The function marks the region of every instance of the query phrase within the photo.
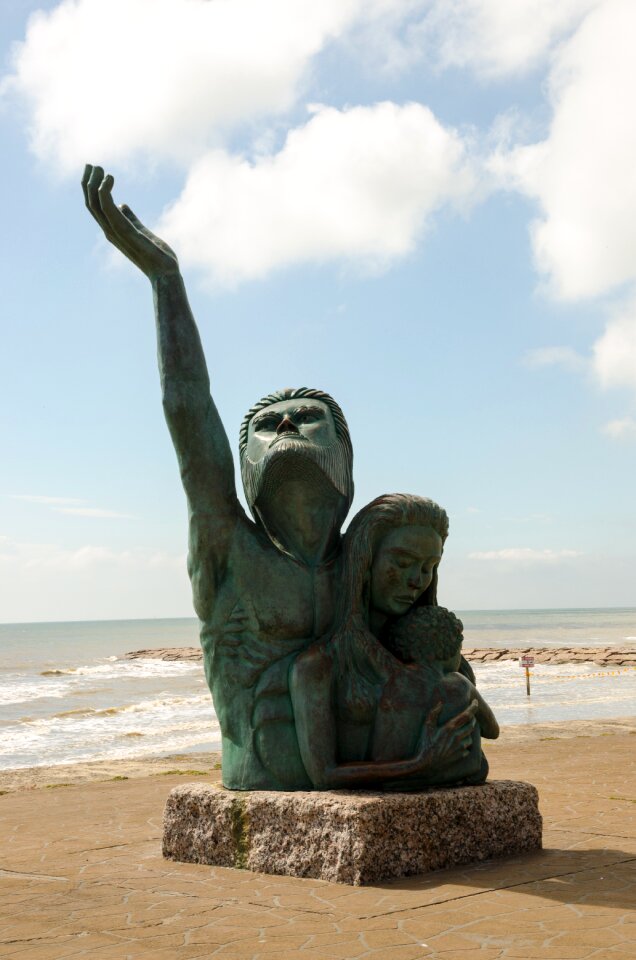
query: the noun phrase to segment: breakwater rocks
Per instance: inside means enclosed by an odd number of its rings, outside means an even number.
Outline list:
[[[517,659],[523,654],[531,654],[535,660],[535,664],[557,665],[590,662],[603,666],[636,666],[636,647],[627,648],[615,647],[570,647],[558,648],[536,647],[526,647],[522,648],[498,649],[491,648],[471,649],[464,650],[464,654],[469,661],[479,663],[489,663]]]
[[[489,663],[517,659],[524,653],[533,654],[536,664],[557,665],[590,662],[604,666],[636,667],[636,646],[630,647],[567,647],[559,648],[537,647],[509,648],[505,649],[493,648],[465,649],[464,654],[469,661],[479,663]],[[126,653],[123,658],[131,660],[145,658],[169,661],[196,662],[202,660],[202,650],[196,647],[170,648],[147,649]]]
[[[202,650],[198,647],[178,647],[174,648],[167,648],[145,649],[129,652],[123,655],[122,659],[130,660],[141,659],[157,659],[167,661],[196,662],[202,660]]]

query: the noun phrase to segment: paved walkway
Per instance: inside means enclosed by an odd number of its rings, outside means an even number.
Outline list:
[[[272,877],[225,869],[165,862],[160,856],[161,812],[169,788],[193,777],[173,775],[21,791],[0,796],[0,957],[40,960],[89,957],[93,960],[190,960],[213,957],[230,960],[334,960],[341,958],[466,960],[577,960],[581,958],[632,960],[636,957],[636,735],[620,733],[601,736],[489,746],[493,779],[526,779],[538,785],[546,827],[544,852],[365,888],[352,888],[319,881]]]

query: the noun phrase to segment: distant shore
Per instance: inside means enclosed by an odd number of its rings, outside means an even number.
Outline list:
[[[536,664],[557,665],[591,662],[601,666],[636,667],[636,647],[582,647],[578,646],[554,648],[525,646],[517,648],[464,648],[464,654],[469,661],[479,663],[489,663],[508,660],[516,660],[526,653],[533,654]],[[126,653],[122,658],[127,660],[144,659],[156,659],[168,661],[196,662],[202,659],[202,650],[197,647],[171,647],[167,648],[145,649]]]

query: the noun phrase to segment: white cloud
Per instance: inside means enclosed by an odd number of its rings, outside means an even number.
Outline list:
[[[40,495],[15,495],[10,495],[12,499],[51,507],[54,512],[70,515],[91,518],[118,519],[135,519],[132,515],[112,510],[88,506],[86,500],[74,498]]]
[[[142,570],[160,566],[185,569],[185,555],[172,556],[162,552],[139,550],[114,551],[108,548],[89,544],[75,549],[67,549],[54,544],[43,543],[19,542],[3,536],[0,540],[0,568],[10,564],[14,572],[18,570],[48,569],[60,572],[76,571],[91,568],[106,566],[123,570]]]
[[[50,543],[20,542],[0,535],[0,608],[3,622],[150,617],[192,616],[185,555],[145,549],[113,550],[99,545],[89,544],[73,549]]]
[[[635,558],[633,550],[624,555],[606,554],[598,550],[598,543],[590,552],[572,559],[564,559],[558,566],[552,563],[478,562],[463,556],[455,556],[451,553],[443,561],[439,589],[440,602],[445,606],[458,611],[477,610],[581,607],[590,602],[591,596],[598,607],[627,606],[633,603],[633,593]]]
[[[497,152],[491,164],[500,181],[539,200],[541,218],[533,228],[534,257],[560,297],[571,298],[594,295],[636,277],[636,134],[630,95],[636,84],[636,62],[630,41],[636,27],[636,4],[626,0],[365,0],[65,0],[31,17],[24,42],[16,45],[12,72],[2,86],[27,102],[32,146],[40,158],[76,175],[86,159],[113,167],[141,158],[152,164],[167,158],[189,167],[187,186],[165,219],[187,247],[186,260],[202,264],[218,282],[262,275],[292,260],[358,259],[381,266],[411,250],[424,218],[449,192],[449,179],[425,146],[422,168],[433,177],[428,197],[411,161],[417,139],[380,122],[379,113],[365,125],[372,157],[361,162],[362,183],[356,192],[353,175],[355,110],[333,112],[329,132],[325,107],[311,124],[291,131],[284,149],[274,155],[253,152],[271,142],[278,125],[309,91],[315,59],[334,40],[372,48],[372,57],[399,71],[425,61],[433,67],[464,67],[481,76],[504,78],[552,58],[549,88],[555,111],[549,135],[544,142]],[[226,154],[224,144],[238,133],[252,141],[251,160]],[[194,212],[193,190],[202,184],[221,205],[218,211],[206,200],[206,214]],[[364,195],[377,165],[379,196],[374,204]],[[405,177],[395,172],[402,147],[406,153]],[[403,195],[414,188],[414,210],[409,214]],[[321,187],[325,203],[303,190]],[[389,136],[383,156],[377,139],[388,130]],[[342,193],[345,200],[341,217],[333,213]],[[309,145],[318,147],[317,162],[309,157]],[[228,233],[212,237],[205,225]],[[309,232],[307,216],[315,219],[315,231]],[[457,145],[456,135],[447,132],[446,141]],[[359,231],[351,220],[361,210]],[[394,193],[396,209],[387,215]]]
[[[576,551],[565,549],[560,550],[523,548],[519,547],[481,552],[474,552],[469,554],[469,559],[483,561],[502,561],[510,563],[542,563],[553,564],[565,559],[571,559],[581,555]]]
[[[5,87],[23,97],[30,106],[32,147],[41,159],[54,161],[64,172],[76,172],[85,161],[117,165],[138,154],[153,161],[167,157],[185,162],[238,126],[287,111],[299,96],[311,60],[331,38],[338,37],[362,14],[368,19],[392,9],[398,21],[409,0],[320,0],[156,0],[64,0],[51,10],[36,12],[29,21],[25,41],[16,46],[13,71]]]
[[[392,73],[399,73],[419,62],[425,62],[438,69],[453,67],[468,68],[487,80],[498,80],[528,71],[542,62],[563,36],[576,27],[585,14],[601,0],[403,0],[402,3],[388,3],[371,19],[360,19],[348,41],[376,72],[379,68]]]
[[[594,370],[601,385],[605,387],[630,387],[636,390],[636,296],[620,308],[607,325],[603,334],[594,345],[593,356]]]
[[[607,422],[603,427],[603,432],[613,439],[628,439],[636,438],[636,420],[632,417],[628,416],[626,417],[612,420]]]
[[[542,217],[533,225],[532,238],[537,267],[549,278],[553,294],[567,300],[599,295],[636,278],[636,128],[632,94],[636,86],[636,59],[632,40],[636,32],[636,4],[631,0],[603,0],[591,11],[575,34],[562,45],[553,63],[549,86],[554,112],[548,137],[542,142],[494,156],[493,169],[515,186],[538,200]]]
[[[55,507],[65,505],[78,505],[86,502],[76,498],[60,497],[41,495],[12,494],[11,499],[40,504],[49,505]]]
[[[375,68],[385,65],[398,72],[424,59],[440,67],[465,66],[490,75],[504,75],[531,67],[597,0],[436,0],[236,0],[63,0],[48,11],[37,11],[29,20],[24,41],[15,45],[12,71],[2,86],[25,100],[30,113],[31,144],[38,157],[74,175],[86,160],[116,167],[139,155],[153,162],[166,158],[187,163],[211,146],[220,146],[235,129],[285,114],[306,91],[314,58],[332,41],[341,39],[371,55]]]
[[[471,67],[487,77],[500,77],[521,72],[533,67],[546,56],[552,45],[577,23],[599,0],[435,0],[425,18],[411,31],[414,41],[418,39],[431,54],[435,52],[441,66]]]
[[[60,513],[77,516],[92,518],[117,519],[135,519],[132,515],[104,509],[100,508],[80,507],[56,507],[55,510]]]
[[[463,143],[455,132],[445,129],[426,107],[414,103],[401,107],[389,102],[341,111],[324,106],[316,107],[309,123],[290,132],[281,151],[250,162],[218,150],[208,153],[193,166],[182,195],[164,215],[157,231],[176,247],[185,262],[205,269],[214,282],[229,283],[263,276],[274,268],[306,261],[322,262],[338,258],[361,262],[367,267],[381,268],[412,250],[430,214],[444,202],[465,202],[474,186]]]
[[[589,364],[588,360],[570,347],[564,346],[554,346],[534,349],[527,352],[524,358],[525,363],[531,367],[558,366],[571,371],[579,371],[587,368]]]

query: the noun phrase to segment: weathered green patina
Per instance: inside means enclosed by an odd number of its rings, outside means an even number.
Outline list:
[[[331,396],[317,389],[286,389],[266,396],[245,415],[239,445],[242,479],[253,520],[246,515],[237,498],[230,444],[213,401],[203,350],[174,252],[139,221],[127,206],[117,207],[112,198],[113,177],[89,164],[82,181],[86,205],[109,240],[149,277],[153,291],[164,412],[177,455],[189,509],[189,568],[195,609],[199,618],[206,674],[221,728],[223,783],[229,788],[290,790],[413,782],[468,755],[474,742],[476,700],[459,699],[455,715],[439,725],[439,706],[432,705],[423,724],[419,709],[411,756],[374,756],[372,729],[385,687],[410,670],[381,641],[385,625],[419,603],[436,604],[437,568],[447,530],[447,516],[436,505],[416,497],[402,497],[396,513],[376,524],[361,556],[359,538],[373,504],[358,515],[347,535],[344,566],[341,528],[353,498],[351,441],[344,415]]]

